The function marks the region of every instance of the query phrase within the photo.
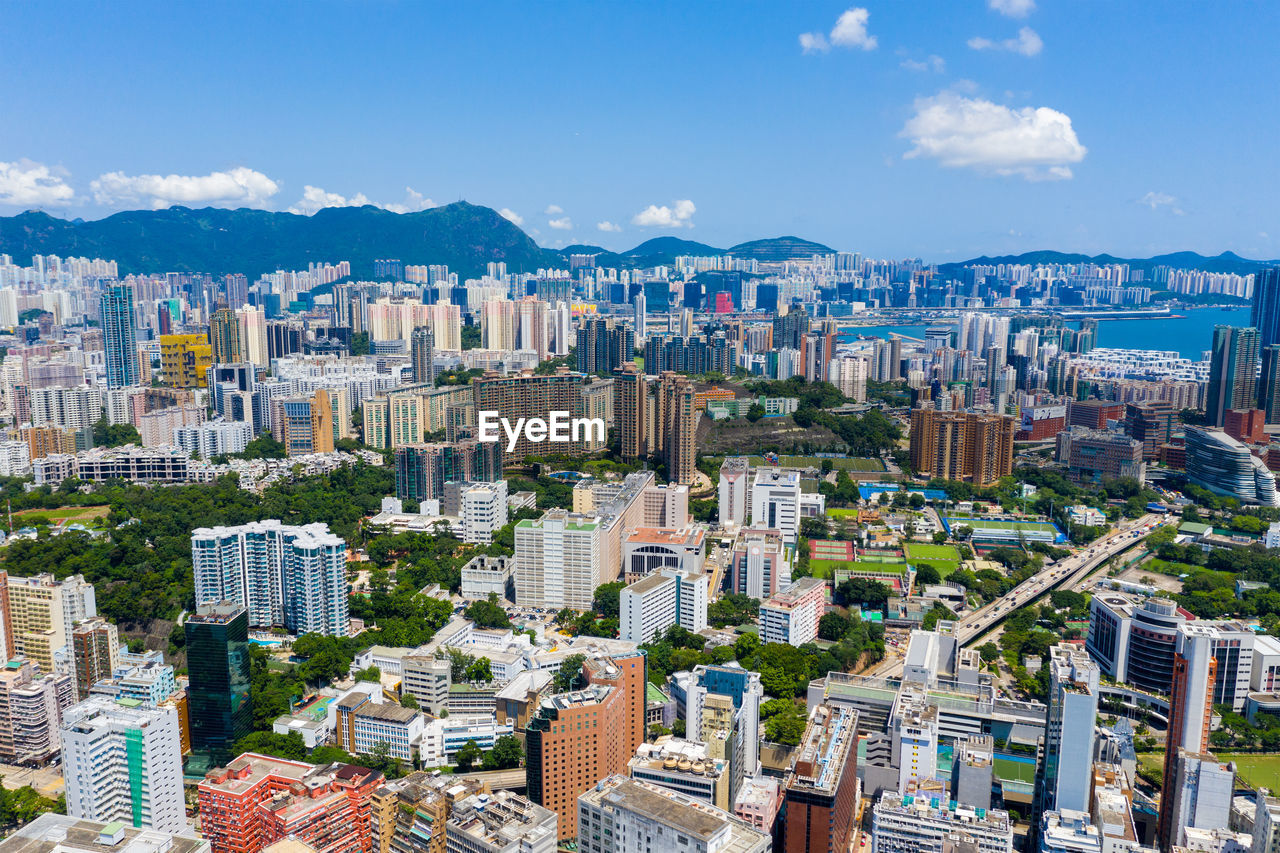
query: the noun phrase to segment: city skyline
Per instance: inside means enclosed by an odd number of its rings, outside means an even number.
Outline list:
[[[1137,4],[1109,4],[1082,16],[1054,3],[974,1],[926,8],[885,5],[597,8],[562,4],[555,15],[517,5],[457,9],[331,4],[322,15],[304,16],[302,5],[233,8],[228,25],[208,24],[182,9],[136,6],[123,15],[86,3],[54,19],[38,6],[6,8],[7,24],[29,35],[0,61],[13,86],[0,142],[0,215],[36,208],[64,217],[100,218],[116,211],[177,203],[312,212],[322,206],[366,202],[409,211],[462,198],[501,210],[545,247],[588,243],[621,250],[664,233],[721,246],[790,233],[843,249],[936,261],[1045,249],[1139,257],[1179,250],[1278,258],[1280,225],[1264,201],[1280,188],[1264,151],[1275,120],[1248,97],[1276,75],[1263,41],[1273,9],[1249,7],[1188,10],[1174,18]],[[93,146],[84,146],[85,127],[98,127]]]

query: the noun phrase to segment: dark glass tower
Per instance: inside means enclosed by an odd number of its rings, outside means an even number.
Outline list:
[[[1258,330],[1259,346],[1263,348],[1274,345],[1280,345],[1280,268],[1270,268],[1258,272],[1255,276],[1251,322],[1252,326]]]
[[[415,384],[426,385],[434,385],[434,336],[431,330],[425,327],[414,328],[411,334],[411,353],[412,379]]]
[[[250,655],[248,637],[249,620],[246,609],[229,601],[200,608],[198,613],[187,618],[185,630],[189,680],[189,713],[192,751],[208,753],[215,764],[222,764],[231,759],[234,744],[253,731],[253,715],[250,692]]]

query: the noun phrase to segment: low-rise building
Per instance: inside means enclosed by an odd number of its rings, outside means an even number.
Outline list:
[[[492,795],[475,794],[455,804],[446,826],[446,853],[554,853],[557,847],[557,814],[509,791],[499,791]]]
[[[945,853],[956,848],[957,843],[968,844],[962,848],[984,853],[1010,853],[1013,849],[1013,825],[1007,811],[979,809],[950,803],[945,797],[903,795],[887,791],[873,807],[871,853]]]
[[[620,776],[609,776],[578,797],[578,849],[584,853],[631,853],[638,850],[677,851],[692,853],[768,853],[772,848],[770,837],[727,812],[698,800],[658,786]]]
[[[728,759],[710,757],[707,744],[666,735],[661,737],[654,743],[642,743],[628,764],[628,772],[631,778],[657,785],[729,811],[733,804],[729,795],[731,779]]]
[[[796,646],[801,646],[816,639],[819,623],[826,606],[826,581],[806,576],[761,603],[759,619],[761,640],[765,643],[785,643]]]

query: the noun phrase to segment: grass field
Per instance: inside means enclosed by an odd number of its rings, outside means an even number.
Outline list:
[[[1238,777],[1254,788],[1265,787],[1274,792],[1280,789],[1280,754],[1256,754],[1252,753],[1236,754],[1216,754],[1222,762],[1235,761]]]
[[[815,577],[830,578],[834,569],[854,569],[858,564],[852,561],[840,560],[818,559],[811,558],[809,562],[810,573]]]
[[[832,518],[856,518],[859,510],[851,508],[828,508],[825,513]]]
[[[1036,773],[1036,764],[1032,762],[1024,762],[1002,757],[996,757],[993,763],[995,776],[1002,780],[1012,780],[1034,785]]]
[[[881,459],[848,457],[831,458],[810,456],[778,455],[778,467],[814,467],[821,468],[824,462],[830,462],[834,469],[863,473],[880,473],[888,470]],[[764,466],[770,464],[761,456],[749,456],[752,466]]]
[[[38,518],[42,518],[50,522],[64,521],[81,523],[87,526],[94,526],[95,522],[107,516],[111,508],[107,506],[86,506],[84,507],[64,507],[53,509],[30,509],[14,513],[15,520]]]
[[[954,546],[919,543],[912,542],[905,545],[906,555],[909,559],[917,559],[927,561],[949,561],[958,562],[960,558],[958,550]]]

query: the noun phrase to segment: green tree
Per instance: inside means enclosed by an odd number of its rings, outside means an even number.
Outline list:
[[[593,598],[593,608],[595,613],[604,618],[618,618],[620,614],[620,592],[627,585],[620,581],[603,584],[596,588]]]
[[[574,689],[578,677],[585,661],[585,656],[581,654],[574,654],[564,658],[554,680],[554,686],[555,692],[563,692]]]
[[[466,617],[476,623],[477,626],[484,628],[508,628],[512,624],[504,608],[499,604],[497,595],[491,592],[486,600],[473,602],[465,611]]]
[[[486,770],[495,770],[515,768],[521,765],[524,755],[524,751],[519,739],[511,735],[504,735],[497,738],[494,743],[494,747],[485,755],[484,766]]]
[[[754,423],[765,417],[766,411],[763,405],[759,403],[753,403],[748,409],[746,417],[749,422]]]
[[[458,751],[455,755],[456,770],[460,773],[470,772],[473,768],[476,761],[481,760],[483,756],[483,752],[474,739],[470,739]]]
[[[93,424],[93,439],[95,447],[115,447],[130,444],[141,445],[141,438],[135,427],[131,424],[110,424],[105,415]]]

